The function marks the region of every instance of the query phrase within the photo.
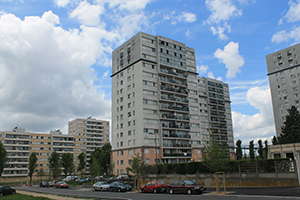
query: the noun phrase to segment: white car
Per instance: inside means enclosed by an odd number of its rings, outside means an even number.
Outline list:
[[[110,186],[107,182],[103,181],[100,181],[98,182],[93,185],[93,188],[96,192],[97,190],[100,191],[108,191],[110,190]]]

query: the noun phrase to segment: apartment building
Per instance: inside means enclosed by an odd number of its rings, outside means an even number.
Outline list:
[[[167,163],[176,163],[187,162],[192,159],[197,161],[202,159],[203,141],[207,142],[212,131],[216,132],[220,144],[233,146],[233,138],[229,94],[228,85],[218,81],[197,77],[195,50],[180,42],[161,36],[154,36],[140,32],[113,51],[112,70],[112,159],[115,164],[115,174],[121,174],[126,173],[126,168],[131,162],[133,155],[140,154],[148,165],[158,162]]]
[[[78,118],[69,122],[69,127],[68,132],[69,130],[69,135],[74,137],[74,139],[75,147],[74,145],[75,159],[82,152],[86,153],[87,161],[91,158],[90,157],[91,153],[97,148],[101,148],[104,144],[109,142],[109,121],[99,120],[95,118],[89,117],[85,119],[83,118]],[[78,160],[76,160],[76,164],[78,165]],[[87,170],[88,168],[89,164],[87,163]]]
[[[37,172],[42,168],[44,172],[44,179],[49,177],[49,166],[48,159],[52,152],[55,151],[61,155],[64,153],[71,153],[74,157],[74,166],[75,164],[74,174],[81,174],[77,171],[78,161],[77,157],[81,152],[85,152],[87,155],[87,163],[91,153],[97,148],[101,148],[105,143],[109,142],[109,123],[110,122],[91,118],[86,119],[76,119],[70,122],[69,123],[69,134],[62,134],[62,130],[52,130],[48,133],[34,133],[25,131],[25,128],[16,127],[10,131],[6,131],[0,132],[0,142],[2,142],[7,152],[7,163],[2,175],[2,182],[28,181],[28,166],[30,153],[36,152],[38,160],[37,163],[37,167],[33,176],[36,178]],[[89,174],[88,167],[87,168],[87,174]]]
[[[281,132],[281,127],[285,119],[285,115],[287,114],[287,110],[294,106],[300,110],[300,99],[299,94],[300,88],[299,84],[300,78],[300,63],[298,63],[298,58],[300,54],[300,44],[298,44],[273,53],[266,56],[267,67],[268,71],[269,83],[271,91],[271,95],[276,133],[277,136],[280,136]]]

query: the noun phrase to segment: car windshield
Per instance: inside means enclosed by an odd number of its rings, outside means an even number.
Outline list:
[[[165,182],[161,181],[156,183],[158,184],[156,185],[165,185]]]
[[[196,184],[192,181],[190,180],[184,180],[184,183],[187,185],[194,185]]]

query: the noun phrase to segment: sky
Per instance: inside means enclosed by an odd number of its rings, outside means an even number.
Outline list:
[[[268,140],[270,144],[275,132],[274,123],[265,56],[269,54],[300,42],[300,0],[110,0],[0,0],[0,131],[6,131],[18,126],[32,132],[48,132],[55,129],[60,129],[67,135],[69,120],[91,117],[104,120],[111,120],[111,69],[112,51],[134,35],[141,31],[154,35],[159,35],[179,41],[196,50],[198,76],[217,79],[229,84],[233,124],[234,140],[242,139],[242,145],[247,146],[251,140]]]

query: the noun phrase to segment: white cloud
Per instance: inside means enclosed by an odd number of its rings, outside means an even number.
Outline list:
[[[285,41],[294,40],[294,43],[296,43],[300,42],[300,26],[294,26],[292,30],[289,32],[288,32],[284,30],[282,30],[278,32],[272,36],[271,41],[275,43],[279,43]]]
[[[209,68],[209,66],[207,65],[200,65],[202,66],[197,66],[197,72],[198,72],[200,76],[204,76]]]
[[[180,20],[190,23],[195,22],[197,19],[196,15],[194,13],[188,12],[181,12],[183,13],[179,16],[179,20]]]
[[[22,20],[11,14],[5,14],[0,16],[0,72],[0,125],[3,129],[7,130],[19,124],[21,127],[25,124],[28,131],[32,130],[36,131],[47,132],[51,129],[65,127],[70,118],[83,117],[91,115],[101,119],[110,119],[111,105],[110,101],[106,100],[104,93],[98,85],[99,79],[91,66],[98,62],[105,63],[108,55],[107,51],[111,51],[111,47],[106,45],[110,40],[110,43],[118,40],[119,35],[113,32],[107,32],[98,28],[81,26],[82,29],[65,30],[58,26],[54,26],[53,22],[60,22],[51,12],[46,12],[42,18],[38,17],[26,17]]]
[[[99,25],[100,21],[100,15],[104,13],[104,8],[100,5],[92,5],[85,1],[82,1],[77,8],[70,13],[70,17],[73,18],[77,18],[80,22],[82,24],[89,26],[95,26]]]
[[[152,2],[154,0],[125,0],[127,1],[121,0],[96,0],[99,4],[106,3],[108,3],[110,8],[117,8],[122,11],[122,10],[126,10],[133,11],[144,9],[147,5],[148,4]]]
[[[173,25],[177,24],[179,22],[193,23],[194,22],[198,19],[197,18],[195,14],[190,12],[182,12],[181,14],[177,14],[177,16],[175,11],[173,11],[169,14],[164,14],[163,19],[165,21],[170,20]]]
[[[231,29],[231,28],[227,21],[231,19],[232,18],[238,17],[242,15],[242,10],[238,9],[233,3],[232,0],[206,0],[206,2],[205,3],[209,11],[213,12],[212,13],[204,23],[205,24],[210,24],[208,25],[214,24],[218,26],[218,29],[213,26],[210,27],[210,29],[213,33],[214,35],[218,35],[221,40],[223,40],[227,39],[227,37],[224,33],[226,27],[229,33]]]
[[[285,18],[286,18],[289,23],[291,23],[295,22],[300,21],[300,0],[296,0],[296,3],[294,0],[290,0],[289,3],[290,8],[289,9],[287,13],[284,17]]]
[[[53,14],[53,12],[51,11],[47,11],[49,12],[45,12],[42,16],[42,19],[44,19],[53,24],[54,25],[60,24],[60,21],[58,16]]]
[[[216,80],[223,81],[222,77],[219,76]]]
[[[242,14],[242,10],[237,9],[235,5],[233,5],[231,0],[206,0],[205,4],[212,13],[208,18],[206,21],[208,24],[217,23],[217,24],[222,21],[226,21],[234,17],[241,16]]]
[[[185,33],[185,34],[188,38],[191,34],[190,30],[188,29]]]
[[[226,35],[224,34],[225,28],[224,27],[220,27],[220,25],[217,29],[213,26],[211,26],[211,31],[212,31],[214,35],[218,35],[220,40],[224,40],[228,39]]]
[[[54,0],[55,4],[59,7],[64,7],[69,4],[71,0]]]
[[[259,139],[266,140],[270,141],[273,136],[275,135],[275,131],[273,119],[272,108],[270,93],[270,89],[262,89],[258,87],[255,87],[248,90],[247,95],[247,101],[260,112],[253,115],[247,115],[233,111],[232,110],[232,115],[234,131],[235,140],[242,139],[243,144],[246,145],[252,140],[256,141]]]
[[[213,79],[215,79],[215,77],[212,71],[210,71],[209,73],[208,71],[207,77]]]
[[[236,77],[236,74],[240,72],[240,66],[241,68],[244,64],[244,59],[239,53],[239,49],[238,51],[239,46],[238,42],[236,43],[232,41],[231,40],[224,48],[224,50],[218,49],[215,51],[214,56],[220,60],[220,62],[223,62],[228,70],[226,74],[226,78],[232,78]]]
[[[121,27],[120,30],[122,34],[123,37],[127,38],[133,35],[137,32],[141,30],[141,26],[143,25],[147,26],[148,22],[148,18],[145,16],[143,12],[139,12],[141,13],[135,13],[128,15],[125,16],[118,20]]]

